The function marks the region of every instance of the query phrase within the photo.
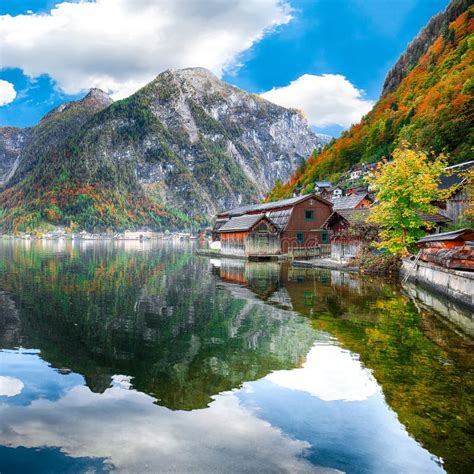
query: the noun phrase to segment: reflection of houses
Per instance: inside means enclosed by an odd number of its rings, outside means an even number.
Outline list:
[[[261,298],[265,300],[277,290],[280,284],[281,276],[281,265],[276,262],[257,262],[245,261],[234,259],[222,259],[219,270],[219,276],[223,281],[248,287]]]
[[[326,222],[324,223],[324,227],[330,232],[331,244],[331,258],[336,259],[342,259],[357,258],[360,254],[364,246],[371,237],[367,234],[370,228],[375,237],[376,229],[367,224],[367,220],[370,210],[365,208],[354,208],[352,209],[341,209],[333,212]]]
[[[474,161],[470,161],[446,168],[446,173],[442,175],[439,188],[443,191],[447,191],[448,195],[445,201],[437,204],[440,209],[440,213],[450,218],[455,224],[463,219],[463,215],[469,207],[472,197],[469,196],[467,173],[474,173]]]
[[[330,202],[313,194],[279,201],[242,207],[222,212],[218,215],[213,233],[221,242],[223,254],[247,257],[287,254],[290,249],[301,248],[315,248],[324,244],[328,244],[328,236],[322,225],[331,213],[332,207]]]

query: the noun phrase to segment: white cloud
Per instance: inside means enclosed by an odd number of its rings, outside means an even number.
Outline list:
[[[356,87],[342,75],[324,74],[320,76],[305,74],[284,87],[276,88],[262,94],[265,99],[280,105],[301,110],[305,113],[311,125],[322,127],[330,125],[339,125],[346,128],[360,120],[363,115],[370,111],[375,102],[364,98],[364,92]]]
[[[166,69],[199,66],[208,68],[220,76],[225,68],[235,64],[239,55],[261,39],[268,31],[291,20],[291,9],[285,1],[275,0],[204,0],[200,1],[174,0],[98,0],[75,3],[67,2],[59,3],[49,14],[5,15],[0,17],[0,42],[2,50],[2,67],[21,68],[30,78],[45,74],[50,75],[65,93],[74,93],[93,87],[99,87],[112,93],[115,98],[126,96],[148,82],[160,72]]]
[[[58,400],[52,401],[43,399],[37,400],[26,406],[10,406],[0,403],[0,443],[11,447],[23,446],[32,448],[60,446],[63,453],[73,457],[93,457],[106,458],[120,472],[150,472],[153,466],[163,472],[318,472],[326,474],[339,472],[332,469],[313,466],[302,456],[310,446],[308,442],[288,437],[283,432],[241,405],[234,391],[217,396],[206,410],[174,411],[153,404],[153,398],[138,392],[117,387],[108,389],[102,394],[93,393],[85,386],[76,386]]]
[[[337,346],[321,344],[315,344],[309,353],[302,368],[284,371],[277,371],[269,374],[266,378],[276,384],[294,390],[304,391],[325,401],[341,400],[346,401],[364,401],[381,390],[370,372],[362,366],[357,356]]]
[[[2,106],[10,103],[15,99],[16,95],[17,95],[13,84],[9,82],[4,80],[0,80],[0,106]]]
[[[16,378],[8,376],[0,376],[0,396],[12,397],[20,394],[24,387],[24,385],[22,381]]]

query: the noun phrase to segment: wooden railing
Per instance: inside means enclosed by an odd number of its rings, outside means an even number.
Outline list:
[[[318,258],[325,258],[330,256],[331,252],[331,244],[320,244],[314,247],[296,246],[288,248],[288,255],[291,260],[297,259]]]

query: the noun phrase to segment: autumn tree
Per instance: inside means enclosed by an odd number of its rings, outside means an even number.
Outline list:
[[[441,175],[447,163],[444,156],[433,157],[421,151],[411,149],[405,144],[393,151],[393,161],[385,162],[378,166],[373,176],[369,178],[369,182],[376,193],[376,204],[373,208],[369,220],[379,225],[380,229],[380,242],[375,245],[380,248],[384,248],[392,253],[400,255],[406,255],[415,242],[425,234],[425,229],[429,228],[432,224],[423,220],[422,215],[436,213],[438,209],[431,203],[442,198],[438,187]]]

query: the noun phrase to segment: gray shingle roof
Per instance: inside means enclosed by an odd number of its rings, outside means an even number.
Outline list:
[[[283,209],[281,210],[272,211],[265,213],[266,217],[270,219],[272,223],[276,226],[279,231],[283,231],[286,227],[290,218],[293,209]]]
[[[443,241],[450,240],[448,241],[462,240],[466,240],[472,238],[474,231],[468,228],[464,228],[459,230],[437,234],[429,235],[422,238],[417,243],[431,242],[438,241]]]
[[[323,224],[322,227],[326,228],[330,227],[331,222],[338,218],[338,215],[342,217],[351,225],[362,224],[366,222],[370,212],[370,209],[364,209],[345,209],[334,211]]]
[[[238,216],[249,212],[258,211],[263,211],[275,209],[288,206],[293,205],[310,197],[317,199],[322,200],[322,198],[312,195],[304,195],[282,200],[273,202],[257,204],[239,207],[226,211],[219,213],[222,214],[229,214],[229,216]]]
[[[465,178],[464,173],[469,169],[474,166],[474,160],[455,165],[446,168],[446,173],[442,175],[440,180],[439,189],[443,190],[448,189],[454,186],[457,186],[463,182]]]
[[[244,215],[236,217],[233,217],[221,227],[220,226],[219,233],[223,232],[244,231],[248,230],[256,224],[260,220],[264,217],[264,214],[255,214],[251,215]]]
[[[365,222],[369,216],[370,210],[368,209],[342,209],[337,211],[338,214],[345,218],[348,222],[352,224]]]
[[[354,209],[367,195],[367,193],[360,193],[354,195],[337,198],[332,199],[333,207],[334,210],[350,209]]]
[[[451,222],[450,218],[439,213],[434,213],[436,214],[419,214],[419,216],[422,220],[426,222],[445,223]]]

